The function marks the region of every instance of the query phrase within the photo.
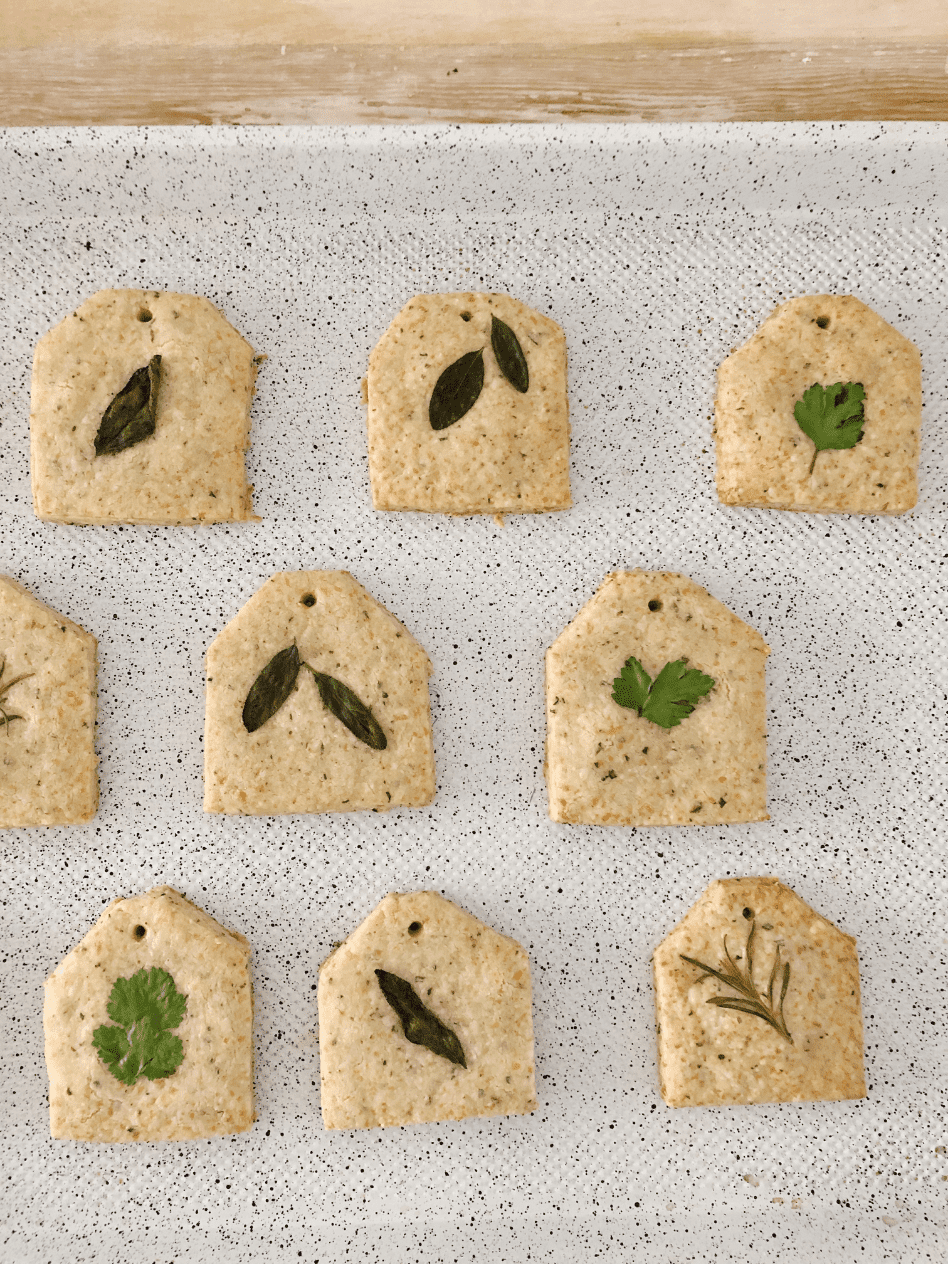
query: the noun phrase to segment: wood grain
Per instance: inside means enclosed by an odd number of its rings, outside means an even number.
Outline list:
[[[107,124],[359,124],[409,122],[485,122],[913,119],[948,120],[948,78],[943,45],[878,45],[854,41],[829,45],[711,45],[612,44],[576,47],[470,45],[409,48],[360,45],[300,47],[260,46],[0,50],[0,124],[7,126]]]

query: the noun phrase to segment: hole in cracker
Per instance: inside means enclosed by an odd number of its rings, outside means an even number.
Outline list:
[[[829,327],[830,321],[828,317],[824,316],[821,316],[816,318],[815,322],[819,328],[826,329]]]
[[[472,314],[467,311],[460,313],[461,319],[468,323],[472,318]]]
[[[408,927],[408,935],[415,936],[419,934],[422,928],[422,923],[414,920]]]
[[[146,932],[146,928],[140,924],[135,927],[133,932],[136,938],[140,939],[144,938]]]
[[[754,912],[750,908],[746,907],[743,910],[743,917],[748,920],[752,920],[754,917]]]
[[[150,322],[153,318],[151,312],[146,309],[142,309],[138,314],[138,320],[143,323]]]
[[[301,599],[301,604],[307,607],[313,607],[316,603],[315,595],[311,593],[306,593]]]
[[[662,602],[658,599],[653,599],[648,602],[648,609],[653,612],[661,611],[662,607]]]

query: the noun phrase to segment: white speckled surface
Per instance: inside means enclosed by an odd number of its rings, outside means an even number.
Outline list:
[[[4,1261],[455,1261],[818,1262],[943,1260],[948,1231],[948,1152],[941,1111],[948,1086],[948,936],[945,929],[946,496],[948,125],[782,125],[6,132],[1,139],[0,567],[99,638],[101,809],[90,826],[4,832],[0,979],[1,1257]],[[574,827],[549,823],[542,774],[542,653],[609,569],[637,566],[685,571],[759,630],[769,643],[770,823],[696,830]],[[213,819],[202,814],[203,648],[268,576],[280,568],[347,567],[430,650],[439,792],[431,808],[382,815]],[[30,502],[27,426],[31,353],[38,336],[102,286],[170,288],[208,295],[267,360],[259,376],[249,461],[261,523],[196,529],[71,527],[35,521]],[[210,1142],[108,1148],[49,1141],[42,1048],[42,980],[112,898],[169,882],[253,943],[259,1123],[248,1135]],[[318,1118],[317,964],[389,890],[433,887],[528,947],[534,968],[538,1113],[353,1135],[323,1132]],[[575,508],[539,519],[461,520],[371,512],[360,387],[369,351],[403,301],[417,291],[506,290],[562,323],[569,342]],[[870,1096],[864,1102],[674,1111],[657,1094],[649,952],[715,876],[774,873],[860,944]],[[899,519],[823,518],[720,507],[714,493],[710,425],[716,364],[784,297],[827,290],[857,294],[922,349],[924,414],[919,508]]]

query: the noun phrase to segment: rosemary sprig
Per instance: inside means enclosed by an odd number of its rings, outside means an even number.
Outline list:
[[[8,712],[5,706],[7,693],[16,683],[31,677],[34,673],[24,673],[4,683],[2,681],[6,663],[5,655],[0,660],[0,727],[5,727],[9,736],[9,725],[16,719],[25,719],[21,715]]]
[[[714,977],[741,994],[739,997],[710,997],[707,1002],[722,1008],[735,1010],[761,1018],[789,1042],[794,1043],[783,1016],[783,1004],[789,986],[790,964],[785,962],[781,971],[780,948],[777,944],[767,991],[762,997],[752,979],[753,947],[756,930],[756,919],[752,924],[745,950],[745,970],[740,969],[731,956],[724,937],[724,953],[727,963],[716,969],[683,954],[679,954],[682,959],[705,972],[699,982],[708,977]],[[779,999],[775,1000],[775,989],[779,976],[781,980]]]

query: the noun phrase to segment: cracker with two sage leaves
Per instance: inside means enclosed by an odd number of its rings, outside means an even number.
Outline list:
[[[501,1114],[521,1114],[536,1110],[530,969],[526,950],[434,891],[388,895],[321,965],[318,987],[321,1099],[324,1127],[331,1129],[366,1128]]]
[[[266,582],[208,647],[205,740],[205,811],[259,815],[344,811],[426,805],[435,795],[435,777],[428,683],[431,667],[427,654],[407,629],[345,571],[281,572]]]
[[[371,354],[366,384],[369,472],[375,509],[413,510],[460,515],[546,512],[570,507],[566,340],[563,331],[554,321],[505,294],[458,293],[416,296],[401,309]]]
[[[254,1121],[252,1017],[253,1013],[248,941],[241,934],[228,930],[172,888],[165,886],[136,897],[113,900],[79,944],[69,952],[46,982],[44,1017],[51,1128],[53,1138],[106,1142],[188,1140],[245,1131]]]
[[[766,753],[765,660],[770,650],[758,633],[692,580],[680,574],[637,570],[612,573],[552,645],[546,655],[547,742],[545,767],[551,819],[562,822],[628,826],[718,824],[766,820]]]
[[[745,345],[732,352],[719,368],[715,416],[718,496],[723,503],[819,513],[900,514],[916,505],[921,413],[921,362],[917,348],[869,307],[852,296],[812,295],[793,299],[777,307]]]
[[[95,746],[97,651],[97,638],[38,599],[12,577],[0,575],[0,828],[81,824],[95,816],[99,792]]]
[[[99,291],[39,340],[34,357],[31,412],[31,466],[34,508],[38,518],[80,524],[127,523],[194,525],[204,523],[255,520],[244,460],[249,441],[250,411],[259,356],[207,298],[183,294],[130,289]]]
[[[817,913],[777,878],[731,878],[714,882],[653,953],[660,1086],[663,1098],[671,1106],[719,1105],[859,1098],[866,1095],[858,959],[855,940]]]

